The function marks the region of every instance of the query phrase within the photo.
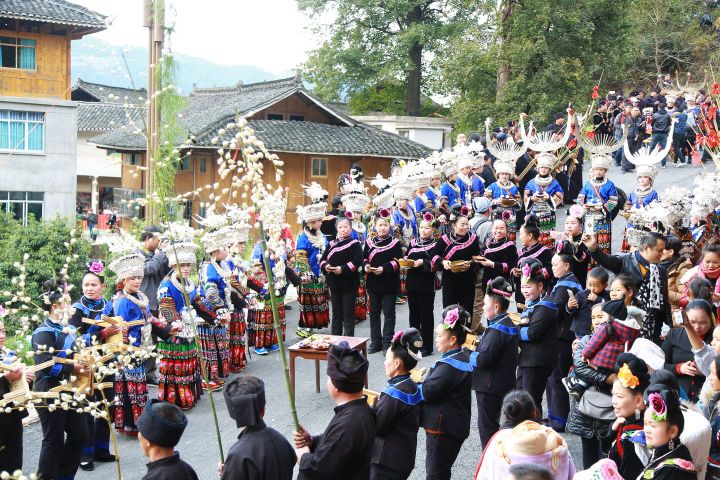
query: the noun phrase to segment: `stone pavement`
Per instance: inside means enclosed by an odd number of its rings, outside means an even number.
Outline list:
[[[193,466],[202,480],[217,479],[216,468],[219,456],[208,399],[206,395],[197,407],[188,412],[189,424],[178,448],[182,457]],[[276,352],[265,357],[253,356],[244,373],[258,376],[264,380],[266,387],[267,408],[266,423],[291,439],[292,428],[280,357]],[[296,395],[297,411],[301,423],[313,434],[321,433],[333,414],[333,403],[321,380],[321,393],[315,393],[314,362],[297,359]],[[471,432],[454,466],[453,477],[463,479],[471,478],[480,455],[480,443],[476,428],[475,401],[473,396],[473,415]],[[135,438],[119,437],[118,442],[124,479],[140,479],[145,474],[145,460]],[[684,167],[679,169],[669,166],[659,174],[656,186],[659,192],[671,185],[692,186],[693,179],[703,167]],[[24,439],[24,471],[29,472],[36,467],[42,435],[41,426],[37,423],[26,428]],[[221,393],[213,395],[217,409],[224,452],[228,450],[237,437],[237,429],[228,415]],[[382,353],[370,355],[369,385],[371,389],[381,390],[385,384]],[[115,474],[114,464],[98,464],[94,472],[78,472],[77,479],[82,480],[94,478],[111,479]],[[610,178],[628,193],[634,187],[635,174],[621,174],[614,166]],[[424,479],[424,432],[420,430],[416,468],[410,479]],[[292,310],[288,312],[287,346],[300,340],[294,334],[298,318],[297,304],[293,304]],[[572,435],[565,435],[578,469],[582,469],[580,440]],[[619,251],[625,220],[619,216],[614,225],[613,249]],[[404,305],[397,307],[397,329],[408,328],[408,308]],[[356,325],[356,336],[369,337],[369,320]],[[438,358],[437,354],[420,361],[420,366],[429,367]],[[437,319],[442,309],[439,291],[435,303],[435,313]],[[564,223],[565,211],[559,213],[559,226]],[[156,388],[150,387],[151,398],[156,395]]]

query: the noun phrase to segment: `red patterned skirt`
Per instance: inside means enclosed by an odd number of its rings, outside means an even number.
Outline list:
[[[356,324],[357,323],[366,320],[368,310],[367,303],[368,305],[365,284],[366,286],[366,279],[365,274],[360,274],[360,282],[355,303],[354,314]]]
[[[126,434],[136,434],[137,430],[137,421],[142,413],[148,400],[146,373],[145,361],[138,365],[128,366],[127,367],[119,366],[115,379],[114,384],[116,403],[114,409],[114,417],[115,427],[118,432]]]
[[[301,283],[298,289],[298,303],[300,307],[299,327],[304,328],[309,328],[313,329],[324,328],[329,325],[330,319],[328,302],[329,296],[327,285],[323,282],[311,282],[307,283]]]
[[[230,360],[229,339],[227,328],[223,325],[206,325],[197,325],[197,334],[200,342],[201,358],[208,373],[209,381],[216,381],[229,375]]]
[[[232,373],[238,372],[244,369],[247,365],[245,338],[246,328],[246,322],[244,310],[236,311],[231,312],[231,318],[229,326],[230,365],[228,370]]]
[[[158,367],[159,376],[158,393],[158,398],[175,404],[183,409],[189,409],[196,405],[202,394],[202,383],[201,370],[198,361],[198,351],[194,338],[172,337],[167,340],[159,342],[157,350],[160,356]]]
[[[253,309],[248,309],[248,339],[249,345],[258,349],[271,347],[279,342],[274,327],[272,310],[269,300],[263,308]],[[278,299],[278,309],[279,319],[283,341],[285,340],[286,324],[284,303]]]

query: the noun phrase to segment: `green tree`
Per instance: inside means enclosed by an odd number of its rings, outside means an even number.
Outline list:
[[[406,86],[401,82],[396,81],[394,82],[384,82],[364,88],[353,95],[349,100],[348,105],[352,114],[356,115],[360,115],[372,112],[381,112],[394,115],[404,115],[406,112]],[[444,115],[448,114],[448,109],[436,103],[426,96],[422,96],[419,116]]]
[[[488,22],[477,26],[473,31],[449,44],[438,66],[442,72],[437,89],[453,98],[452,117],[459,129],[470,130],[481,128],[484,119],[489,116],[501,122],[516,118],[520,112],[527,112],[539,123],[550,119],[553,113],[564,110],[571,101],[582,107],[589,102],[593,85],[603,76],[603,88],[614,85],[606,79],[621,78],[628,64],[631,50],[626,43],[630,31],[626,4],[612,0],[558,0],[552,3],[541,0],[504,1],[485,5]]]
[[[463,34],[478,18],[480,11],[475,0],[298,0],[298,6],[316,21],[316,33],[324,38],[319,48],[313,52],[305,66],[308,80],[316,85],[316,92],[328,100],[339,100],[384,82],[400,82],[406,87],[405,114],[416,116],[421,113],[421,94],[425,77],[432,69],[432,60],[449,40]],[[323,21],[331,15],[332,21]]]

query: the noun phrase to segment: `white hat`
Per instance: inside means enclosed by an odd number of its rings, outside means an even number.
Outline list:
[[[507,173],[511,175],[515,174],[515,163],[508,161],[504,161],[497,159],[494,165],[495,170],[497,174],[503,173]]]
[[[202,238],[202,242],[205,247],[206,253],[210,253],[227,248],[232,243],[233,234],[232,229],[225,227],[215,231],[206,233]]]
[[[312,182],[309,186],[303,186],[305,195],[309,197],[311,201],[309,205],[297,207],[298,222],[310,222],[318,220],[322,220],[325,216],[327,207],[326,200],[329,193],[316,182]]]
[[[645,177],[649,177],[653,182],[658,173],[658,169],[651,165],[638,165],[636,168],[636,178]]]
[[[144,267],[145,257],[139,253],[130,253],[119,257],[110,262],[108,268],[115,273],[118,278],[124,280],[128,278],[140,276],[140,277],[144,276]]]
[[[166,254],[170,266],[174,266],[178,264],[196,264],[196,253],[199,247],[193,242],[180,242],[168,247],[163,250]]]
[[[237,222],[227,227],[229,231],[229,239],[232,241],[229,243],[246,243],[249,238],[250,225],[245,222]]]
[[[600,168],[607,170],[609,170],[610,166],[612,162],[612,158],[606,154],[591,154],[591,169],[595,169]]]
[[[384,178],[382,175],[378,174],[375,178],[371,180],[371,185],[377,189],[377,193],[374,197],[372,201],[379,209],[388,208],[392,207],[394,202],[393,197],[393,193],[392,182],[388,179]]]
[[[666,359],[663,350],[657,345],[648,339],[638,338],[634,342],[629,352],[635,355],[644,361],[648,366],[654,370],[661,370],[664,368]]]
[[[557,157],[551,153],[545,152],[539,152],[535,157],[538,168],[542,167],[546,167],[552,169],[555,165],[557,161]]]
[[[400,199],[405,199],[409,201],[414,197],[414,193],[416,189],[414,184],[412,184],[406,181],[406,182],[395,185],[393,189],[393,197],[395,200]]]
[[[443,173],[444,173],[446,177],[450,177],[452,175],[457,173],[459,169],[457,163],[453,160],[445,163],[444,162],[443,169]]]

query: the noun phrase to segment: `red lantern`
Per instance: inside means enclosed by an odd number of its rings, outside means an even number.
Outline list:
[[[597,85],[593,87],[593,91],[591,97],[592,99],[596,99],[599,98],[599,86]]]

